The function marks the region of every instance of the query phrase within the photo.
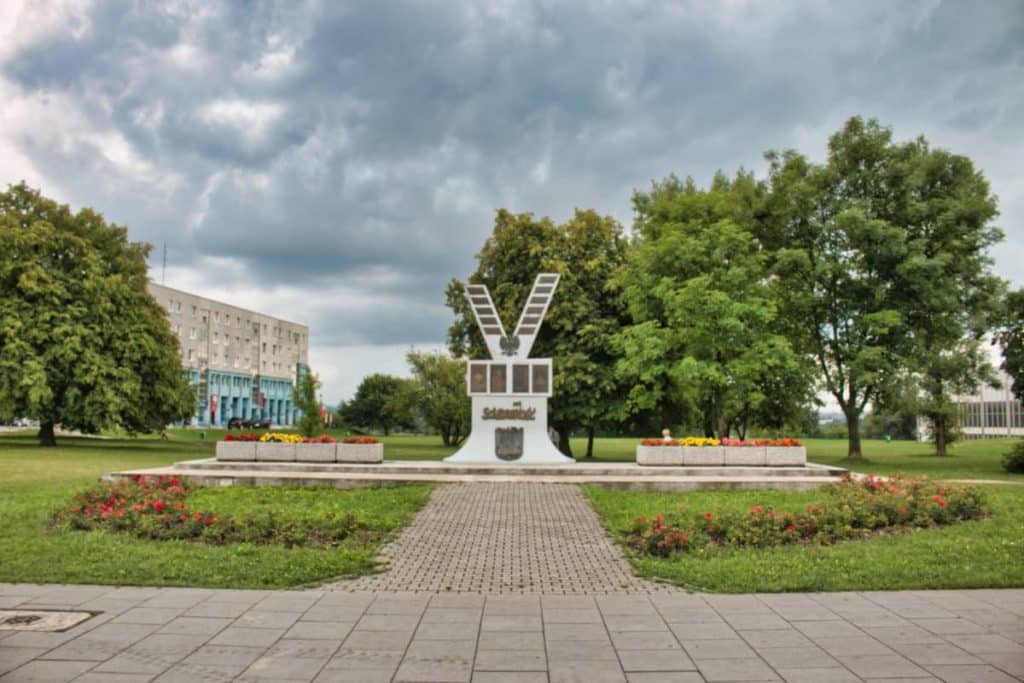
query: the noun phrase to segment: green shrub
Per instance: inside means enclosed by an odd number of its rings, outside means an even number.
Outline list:
[[[681,508],[675,515],[659,515],[652,520],[640,517],[627,535],[627,543],[642,554],[661,556],[708,547],[767,547],[795,543],[831,544],[843,540],[863,537],[883,529],[926,528],[980,518],[986,514],[984,496],[979,488],[965,486],[953,487],[922,479],[906,479],[895,477],[885,480],[868,475],[861,480],[847,479],[824,489],[825,500],[808,506],[804,512],[778,512],[773,508],[756,505],[747,510],[708,511],[694,515]]]
[[[1013,473],[1024,473],[1024,440],[1015,444],[1010,451],[1003,456],[1002,464],[1004,469],[1008,472]]]

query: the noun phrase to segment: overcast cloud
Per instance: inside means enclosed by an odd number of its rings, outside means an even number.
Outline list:
[[[442,300],[447,279],[467,276],[499,206],[565,220],[575,207],[592,208],[631,224],[630,194],[671,172],[706,183],[716,169],[763,168],[764,150],[793,147],[820,161],[829,135],[854,113],[881,119],[901,140],[924,134],[931,143],[973,157],[998,194],[1007,242],[996,250],[997,271],[1020,286],[1024,279],[1024,2],[725,2],[389,3],[23,2],[6,0],[0,17],[0,183],[26,180],[62,202],[93,207],[130,229],[131,238],[155,244],[152,276],[161,280],[161,244],[168,248],[167,284],[310,324],[312,366],[326,379],[325,398],[348,397],[364,374],[374,371],[402,372],[408,347],[440,347],[451,317]]]

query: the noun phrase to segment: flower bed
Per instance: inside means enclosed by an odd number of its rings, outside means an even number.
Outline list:
[[[633,528],[624,534],[627,545],[640,554],[660,556],[711,548],[767,547],[789,544],[830,544],[845,540],[861,538],[887,531],[935,527],[981,518],[987,514],[984,497],[979,488],[966,486],[946,486],[924,479],[904,479],[897,477],[886,480],[869,476],[860,481],[847,478],[822,490],[824,497],[821,502],[810,505],[802,512],[782,512],[756,505],[745,511],[706,511],[694,513],[681,509],[670,515],[659,514],[654,519],[638,518]]]
[[[334,547],[353,534],[365,530],[366,526],[349,513],[337,515],[329,512],[312,520],[299,521],[286,518],[270,510],[255,511],[243,516],[221,516],[190,508],[187,499],[193,489],[188,483],[173,477],[145,478],[137,475],[121,482],[103,484],[79,493],[68,506],[55,511],[51,525],[76,530],[104,530],[114,533],[127,533],[140,538],[156,540],[189,540],[218,545],[233,543],[276,544],[291,547]]]
[[[336,456],[338,462],[353,463],[379,463],[383,461],[383,444],[373,437],[358,436],[354,437],[348,437],[338,444]]]
[[[642,465],[712,466],[806,466],[806,451],[798,440],[789,438],[783,439],[745,440],[726,438],[720,439],[689,436],[675,442],[658,439],[643,439],[637,449],[637,464]]]
[[[378,463],[383,461],[383,446],[378,440],[371,437],[348,437],[341,444],[328,435],[308,438],[286,433],[267,433],[263,434],[228,434],[216,447],[216,459],[222,461],[300,462],[321,463],[345,462],[360,463]]]

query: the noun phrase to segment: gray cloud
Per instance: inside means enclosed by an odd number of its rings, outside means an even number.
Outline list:
[[[1024,150],[1024,6],[1012,1],[975,4],[923,1],[902,3],[727,5],[667,2],[591,3],[236,3],[146,7],[100,1],[79,21],[30,35],[3,54],[0,74],[16,104],[0,138],[30,161],[34,177],[54,183],[65,201],[93,206],[132,228],[133,237],[169,246],[171,266],[218,291],[247,291],[259,308],[259,291],[309,292],[292,316],[308,320],[323,345],[439,343],[449,320],[442,305],[444,282],[468,274],[498,206],[565,219],[575,206],[596,208],[629,224],[631,192],[671,172],[707,181],[716,169],[759,168],[766,149],[794,147],[820,159],[828,136],[851,114],[877,116],[904,139],[924,132],[933,143],[973,157],[999,192],[1008,244],[997,253],[1002,274],[1024,282],[1024,266],[1010,256],[1024,246],[1024,174],[1013,162]],[[34,23],[28,3],[20,11],[22,29]],[[212,260],[238,266],[203,273]]]

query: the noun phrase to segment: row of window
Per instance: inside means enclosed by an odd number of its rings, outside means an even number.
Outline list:
[[[305,340],[305,333],[287,331],[279,326],[274,326],[272,332],[274,337],[280,339],[287,333],[288,340],[295,344],[299,344]],[[222,322],[227,325],[232,325],[232,318],[231,314],[214,311],[214,322],[218,324]],[[169,299],[167,311],[182,313],[182,302]],[[260,322],[255,323],[250,319],[245,319],[246,328],[252,326],[255,333],[260,333]],[[242,328],[242,317],[235,314],[233,323],[236,328]],[[191,315],[193,319],[197,318],[200,309],[195,305],[191,305]],[[268,323],[262,323],[262,334],[268,334]],[[208,319],[205,313],[202,317],[203,324],[207,323]]]
[[[961,423],[964,427],[983,428],[991,428],[1024,427],[1024,411],[1019,401],[990,401],[988,402],[971,402],[958,404],[961,419]]]
[[[219,332],[214,332],[212,343],[226,347],[231,346],[231,337],[225,334],[222,343]],[[272,353],[276,356],[279,352],[284,353],[287,348],[274,344],[272,347]],[[183,333],[181,325],[175,324],[173,327],[174,332],[181,338]],[[197,340],[196,328],[190,328],[189,337],[190,340]],[[267,353],[267,342],[262,342],[262,352]],[[299,353],[299,348],[294,346],[289,349],[293,353]],[[241,338],[237,336],[233,339],[235,344],[241,344]],[[251,345],[253,341],[249,338],[245,338],[246,345]]]

